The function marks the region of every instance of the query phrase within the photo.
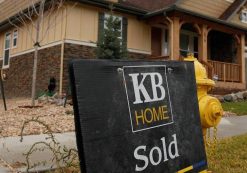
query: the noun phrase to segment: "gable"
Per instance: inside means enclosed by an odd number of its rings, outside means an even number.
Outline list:
[[[179,7],[187,10],[192,11],[196,13],[212,17],[217,18],[219,18],[224,12],[232,3],[226,0],[181,0],[179,4],[178,5]]]
[[[247,27],[247,23],[246,22],[242,22],[241,19],[241,14],[242,10],[243,10],[247,11],[247,4],[243,5],[229,20],[229,22],[243,27]]]

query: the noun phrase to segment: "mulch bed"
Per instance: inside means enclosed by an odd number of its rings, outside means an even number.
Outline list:
[[[33,107],[26,105],[19,101],[16,105],[10,104],[11,108],[7,111],[0,110],[0,137],[20,136],[21,132],[24,122],[33,119],[37,119],[45,124],[49,126],[49,127],[53,133],[60,133],[74,131],[74,119],[72,106],[68,105],[67,104],[66,108],[52,104],[48,103],[48,104],[37,105]],[[31,122],[25,127],[23,135],[33,135],[46,133],[47,129],[44,126],[37,122]]]

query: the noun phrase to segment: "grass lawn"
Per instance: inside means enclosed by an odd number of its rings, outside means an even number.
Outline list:
[[[213,173],[247,173],[247,134],[245,135],[230,138],[219,140],[215,148],[207,148],[207,157],[209,169]],[[68,169],[64,171],[66,172],[64,173],[77,173],[81,172],[77,169],[77,170],[73,169],[73,170]],[[61,171],[56,170],[58,171],[48,171],[44,173],[61,173]]]
[[[247,115],[247,101],[243,102],[230,102],[222,103],[222,104],[224,111],[228,111],[236,113],[238,115]]]
[[[213,172],[214,173],[247,173],[247,134],[245,135],[231,138],[220,140],[217,145],[215,149],[209,148],[207,150],[209,170]]]

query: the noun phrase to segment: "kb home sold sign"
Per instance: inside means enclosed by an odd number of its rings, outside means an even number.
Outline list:
[[[70,63],[70,77],[72,84],[72,89],[75,113],[76,134],[82,172],[91,173],[176,173],[192,172],[194,173],[203,172],[207,167],[199,115],[193,64],[189,62],[170,62],[110,61],[88,60],[77,60]]]

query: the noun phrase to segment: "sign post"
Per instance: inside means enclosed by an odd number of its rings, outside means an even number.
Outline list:
[[[193,63],[189,62],[161,62],[125,61],[80,60],[75,60],[69,65],[70,76],[74,106],[77,142],[79,153],[81,169],[86,173],[176,173],[192,172],[195,173],[206,171],[207,167],[206,157],[199,114]]]
[[[6,101],[5,96],[3,83],[1,75],[0,76],[0,85],[1,89],[0,92],[1,90],[2,100],[3,98],[4,108],[6,112],[7,110]]]

